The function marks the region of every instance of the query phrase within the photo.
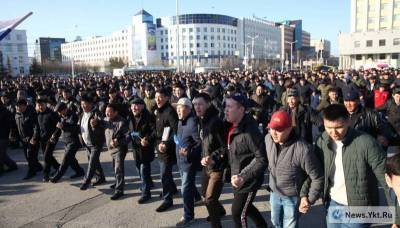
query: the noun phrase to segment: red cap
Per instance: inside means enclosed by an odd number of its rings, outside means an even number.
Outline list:
[[[276,111],[272,116],[270,122],[267,127],[278,131],[283,131],[288,128],[292,126],[292,121],[290,115],[285,111]]]

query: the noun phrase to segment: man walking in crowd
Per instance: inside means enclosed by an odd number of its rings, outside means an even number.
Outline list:
[[[59,168],[55,175],[51,179],[51,183],[57,183],[62,177],[65,173],[69,166],[71,167],[75,173],[75,174],[70,177],[72,179],[84,176],[84,170],[80,166],[75,156],[78,150],[81,146],[78,137],[80,129],[78,123],[79,119],[77,115],[73,110],[75,109],[69,109],[65,103],[61,102],[56,105],[55,110],[61,118],[60,122],[56,124],[57,130],[49,140],[56,143],[56,141],[62,134],[62,139],[65,145],[65,151],[63,159]]]
[[[263,182],[264,178],[263,174],[267,166],[265,147],[262,134],[259,132],[257,123],[252,117],[246,114],[247,100],[243,95],[236,93],[226,98],[225,115],[227,122],[230,123],[229,132],[227,138],[227,142],[229,153],[229,162],[232,176],[231,181],[233,187],[234,193],[232,208],[232,215],[235,227],[247,227],[247,217],[250,217],[257,227],[266,227],[266,223],[260,212],[252,203]]]
[[[269,186],[272,191],[270,195],[271,213],[271,220],[274,227],[294,228],[298,227],[299,211],[305,214],[313,203],[319,198],[319,194],[323,186],[323,175],[320,163],[311,149],[311,145],[298,137],[294,132],[289,114],[284,111],[278,111],[272,115],[271,120],[268,126],[269,130],[269,134],[265,138],[265,142],[270,174],[269,182]],[[311,182],[309,191],[305,191],[302,187],[308,177]]]
[[[211,103],[211,99],[209,95],[205,93],[200,93],[194,97],[193,103],[198,119],[198,124],[199,134],[202,141],[202,157],[201,164],[204,166],[202,180],[202,193],[206,206],[209,215],[207,220],[211,222],[211,227],[216,228],[222,227],[221,222],[221,216],[225,216],[226,212],[219,200],[223,187],[223,172],[227,166],[228,158],[226,143],[226,132],[222,121],[218,116],[218,111]]]
[[[0,120],[2,121],[0,131],[0,176],[5,172],[9,172],[15,170],[17,170],[17,164],[9,157],[7,153],[7,149],[9,141],[10,136],[10,132],[13,125],[12,124],[14,123],[12,113],[4,107],[4,106],[0,101]],[[4,169],[4,166],[7,166],[7,169]]]
[[[184,209],[184,215],[177,224],[178,227],[183,227],[189,225],[194,219],[194,203],[197,201],[201,201],[201,197],[196,187],[195,183],[196,173],[200,166],[201,152],[201,142],[192,110],[192,104],[190,100],[186,98],[180,98],[177,103],[177,112],[179,121],[178,124],[177,133],[174,139],[176,146],[176,151],[177,163],[180,173],[182,184],[181,190],[183,199]]]
[[[112,157],[112,162],[114,170],[115,176],[115,183],[111,186],[115,191],[112,197],[111,195],[111,200],[116,200],[120,198],[124,195],[124,187],[125,183],[124,178],[125,175],[124,170],[124,164],[127,151],[128,151],[127,136],[129,128],[126,119],[120,116],[118,112],[118,108],[117,104],[108,104],[106,111],[106,118],[103,120],[99,120],[95,117],[91,122],[91,126],[94,127],[99,124],[105,129],[105,135],[106,143],[108,150]]]
[[[155,210],[158,212],[162,212],[170,208],[173,204],[173,196],[177,191],[176,185],[173,179],[172,172],[173,165],[177,163],[176,162],[175,145],[173,141],[173,135],[177,133],[178,118],[176,112],[168,101],[170,98],[170,94],[164,87],[156,92],[155,98],[157,107],[155,111],[156,121],[156,126],[157,140],[156,149],[158,154],[159,160],[161,181],[162,185],[162,191],[163,203]]]
[[[388,188],[385,182],[385,167],[386,155],[375,139],[371,136],[350,127],[350,119],[349,114],[344,106],[339,104],[333,104],[324,109],[323,116],[325,131],[317,140],[315,149],[317,155],[322,163],[324,171],[324,185],[322,197],[328,211],[327,220],[327,227],[348,227],[347,224],[333,223],[330,222],[329,212],[331,207],[340,206],[379,206],[378,182],[387,192]],[[352,224],[352,227],[367,227],[369,224]],[[309,190],[311,186],[306,186],[305,189]]]
[[[39,113],[38,114],[38,127],[35,133],[37,136],[35,137],[40,139],[40,146],[43,152],[44,156],[43,181],[47,183],[50,179],[50,172],[52,167],[56,171],[59,169],[60,165],[53,155],[54,150],[58,140],[58,138],[53,138],[51,141],[50,139],[57,129],[56,126],[59,121],[58,115],[47,107],[47,101],[40,99],[36,101]]]
[[[154,151],[155,141],[156,136],[154,131],[155,127],[155,119],[153,115],[146,109],[144,100],[138,97],[131,100],[131,110],[132,114],[130,119],[132,130],[130,134],[132,140],[133,150],[136,166],[137,171],[142,181],[141,188],[142,193],[141,197],[138,201],[139,205],[145,203],[151,199],[151,194],[150,190],[153,184],[151,176],[151,163],[154,159],[155,155]]]
[[[88,155],[88,166],[86,175],[82,184],[80,187],[81,190],[86,190],[90,186],[92,178],[96,175],[97,180],[91,184],[94,186],[102,184],[106,181],[100,161],[100,155],[102,151],[105,140],[104,128],[100,125],[95,124],[97,119],[101,118],[102,114],[98,111],[92,102],[92,98],[87,95],[81,97],[81,105],[83,112],[80,118],[79,123],[81,131],[80,136],[81,141],[82,145],[86,148]]]

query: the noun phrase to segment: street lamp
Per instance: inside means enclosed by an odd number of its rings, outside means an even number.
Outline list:
[[[290,64],[290,68],[292,71],[293,61],[293,44],[297,43],[298,41],[299,40],[295,40],[294,42],[285,41],[285,43],[289,43],[291,46],[291,51]]]
[[[177,13],[176,20],[176,30],[177,28],[176,37],[176,41],[177,57],[177,63],[178,61],[177,70],[178,74],[180,71],[180,55],[179,50],[180,52],[179,47],[179,0],[176,0],[176,15]]]
[[[251,57],[252,61],[252,68],[253,70],[254,55],[254,40],[258,38],[260,36],[257,35],[253,37],[249,35],[247,37],[251,39],[252,41],[251,45],[252,43],[252,53]]]

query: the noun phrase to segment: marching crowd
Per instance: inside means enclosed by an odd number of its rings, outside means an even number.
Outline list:
[[[44,182],[58,183],[69,167],[75,172],[71,178],[83,178],[80,190],[84,191],[106,182],[100,158],[101,151],[108,151],[111,156],[116,180],[110,187],[115,190],[110,200],[119,200],[124,194],[124,162],[130,146],[134,155],[137,171],[141,179],[141,196],[137,203],[144,204],[150,200],[153,183],[151,172],[151,163],[158,161],[162,188],[162,201],[156,212],[163,212],[173,206],[173,199],[178,190],[172,175],[173,167],[177,165],[182,180],[183,216],[176,226],[181,227],[190,225],[195,218],[194,205],[203,201],[209,214],[207,218],[211,227],[221,227],[221,218],[227,213],[219,201],[224,185],[231,185],[233,189],[232,217],[235,227],[247,227],[247,218],[251,219],[256,227],[267,227],[267,223],[253,202],[267,175],[267,189],[270,193],[271,221],[274,227],[298,227],[299,215],[306,213],[318,199],[322,199],[326,209],[338,206],[378,206],[384,200],[388,205],[398,207],[396,195],[400,196],[400,121],[400,69],[371,69],[370,70],[336,71],[245,72],[227,71],[200,74],[161,72],[146,72],[130,74],[117,78],[109,75],[86,74],[75,77],[30,76],[11,79],[1,79],[0,92],[1,97],[0,108],[0,175],[18,169],[17,164],[7,155],[7,147],[22,148],[28,164],[28,171],[23,179],[28,181],[42,171]],[[80,147],[87,151],[88,165],[86,171],[81,167],[75,156]],[[352,224],[330,223],[327,215],[327,227],[370,227],[370,223]],[[65,150],[62,160],[58,162],[53,153],[58,141],[63,142]],[[195,184],[197,172],[201,172],[201,190]],[[379,187],[383,188],[386,199],[379,199]],[[41,149],[44,161],[39,161],[38,154]],[[394,156],[388,156],[388,147],[393,152]],[[396,216],[393,227],[400,223]]]

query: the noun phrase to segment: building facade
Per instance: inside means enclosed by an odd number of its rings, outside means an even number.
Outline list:
[[[35,48],[34,55],[38,63],[42,64],[46,62],[62,62],[61,48],[61,44],[65,43],[65,38],[53,38],[47,37],[49,38],[40,38],[35,41]]]
[[[0,63],[4,69],[8,72],[8,74],[14,77],[21,75],[29,75],[29,64],[27,42],[26,30],[12,30],[0,43]]]
[[[351,0],[351,33],[346,34],[342,33],[339,36],[339,67],[342,69],[357,69],[361,67],[367,68],[376,66],[380,64],[386,64],[392,67],[400,67],[399,57],[400,49],[400,0]]]
[[[331,42],[328,40],[324,39],[320,38],[322,39],[312,39],[310,42],[310,46],[315,48],[315,54],[317,59],[321,60],[330,58],[331,52]]]

